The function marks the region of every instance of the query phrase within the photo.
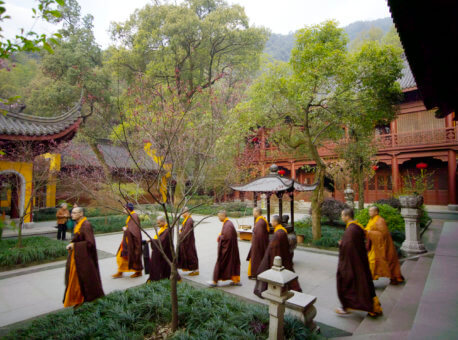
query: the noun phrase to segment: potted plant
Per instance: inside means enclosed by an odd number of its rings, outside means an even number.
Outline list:
[[[423,204],[423,196],[424,192],[432,188],[432,185],[430,180],[433,175],[433,172],[429,172],[426,170],[428,166],[427,163],[421,162],[416,165],[416,168],[420,170],[420,174],[416,175],[412,175],[408,172],[403,178],[403,186],[401,195],[399,196],[399,200],[401,204],[401,207],[406,208],[419,209]]]

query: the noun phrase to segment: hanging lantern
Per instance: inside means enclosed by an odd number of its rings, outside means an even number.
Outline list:
[[[282,169],[278,171],[278,174],[281,176],[285,175],[286,171],[285,173],[285,170]]]
[[[375,172],[376,171],[379,169],[379,166],[375,165],[373,165],[372,168]]]
[[[253,139],[252,137],[252,142],[255,143],[259,141],[258,137],[254,137]]]
[[[428,166],[428,164],[423,162],[419,162],[421,163],[417,163],[416,166],[417,169],[426,169]]]

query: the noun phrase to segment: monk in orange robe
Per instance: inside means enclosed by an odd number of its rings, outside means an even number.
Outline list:
[[[100,275],[96,246],[93,230],[90,223],[86,218],[81,207],[77,207],[72,210],[71,216],[77,223],[74,229],[74,235],[71,243],[66,247],[69,251],[66,268],[65,278],[66,288],[64,296],[64,307],[78,306],[85,302],[90,302],[100,297],[104,296]]]
[[[366,231],[368,240],[367,245],[369,264],[373,280],[376,280],[380,277],[389,277],[393,285],[404,282],[404,279],[401,273],[397,252],[385,220],[379,215],[379,208],[376,206],[371,206],[369,210],[370,219],[365,229]]]
[[[219,211],[218,216],[219,220],[224,224],[217,240],[218,241],[217,260],[214,268],[213,281],[209,283],[209,287],[216,287],[219,280],[232,280],[231,284],[237,286],[241,286],[240,279],[240,259],[238,246],[237,233],[233,223],[228,219],[225,211]]]
[[[376,296],[375,289],[372,279],[365,244],[365,233],[364,229],[358,222],[354,220],[354,213],[352,209],[347,208],[342,211],[341,216],[342,220],[346,223],[346,229],[339,244],[339,256],[337,272],[337,290],[339,299],[342,307],[335,310],[338,315],[348,314],[352,310],[358,310],[367,311],[370,316],[377,316],[382,314],[382,309],[378,297]]]
[[[255,223],[252,235],[251,246],[246,260],[249,261],[248,268],[248,277],[251,279],[256,279],[259,265],[264,257],[264,255],[269,244],[269,224],[267,220],[262,216],[262,210],[258,207],[253,208],[253,214],[255,218]]]

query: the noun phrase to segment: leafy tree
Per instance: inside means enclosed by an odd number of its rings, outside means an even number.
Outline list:
[[[355,53],[348,53],[347,48],[347,41],[343,31],[332,20],[320,24],[299,30],[296,36],[296,43],[289,63],[276,63],[269,65],[265,73],[261,75],[252,88],[251,99],[249,104],[254,112],[257,123],[272,129],[271,138],[281,146],[307,154],[316,164],[315,178],[320,183],[312,196],[312,218],[314,239],[319,239],[321,232],[321,213],[319,208],[324,198],[324,179],[326,171],[326,164],[317,149],[332,140],[338,141],[344,137],[344,128],[346,124],[360,124],[388,119],[394,115],[393,105],[399,94],[400,90],[396,80],[400,75],[402,65],[398,51],[391,47],[368,43]]]

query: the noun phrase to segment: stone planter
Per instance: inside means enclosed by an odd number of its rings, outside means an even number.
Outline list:
[[[421,207],[423,203],[423,196],[419,195],[403,195],[399,197],[399,199],[402,208],[406,208],[417,209]]]
[[[304,235],[299,235],[298,233],[297,238],[297,243],[302,244],[304,241]]]

